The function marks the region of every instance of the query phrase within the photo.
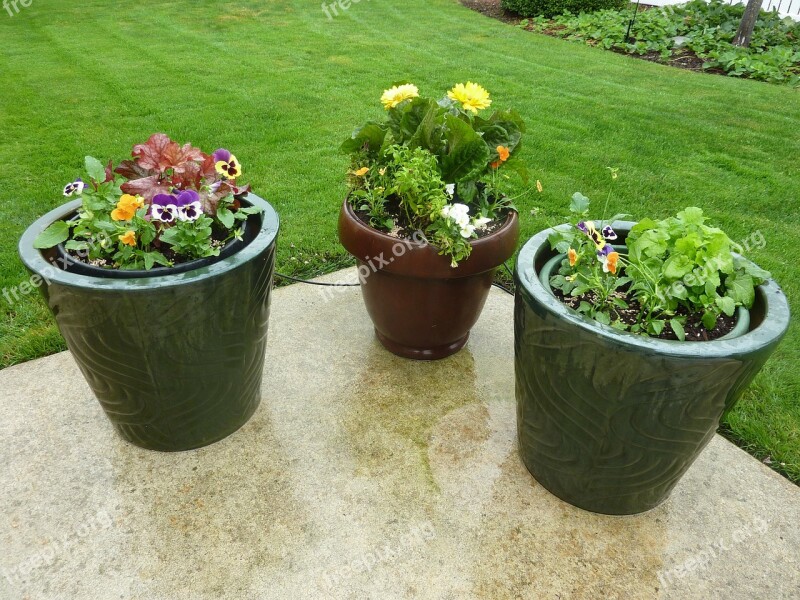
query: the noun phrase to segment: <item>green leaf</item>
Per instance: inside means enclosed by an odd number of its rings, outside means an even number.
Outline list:
[[[673,254],[667,261],[664,266],[664,276],[671,280],[679,280],[692,271],[694,264],[688,257],[682,254]]]
[[[702,321],[704,327],[708,330],[713,330],[716,325],[718,317],[716,313],[712,311],[708,311],[703,314]]]
[[[572,197],[570,205],[570,212],[578,214],[585,214],[588,210],[590,203],[590,199],[577,191]]]
[[[683,326],[678,318],[672,318],[669,322],[670,326],[672,330],[680,341],[685,341],[685,331]]]
[[[235,220],[235,216],[228,208],[222,207],[217,210],[217,217],[220,222],[227,230],[233,227]]]
[[[85,241],[72,239],[67,241],[64,245],[66,250],[79,251],[84,251],[89,250],[89,244]]]
[[[52,248],[65,241],[69,238],[70,225],[64,221],[56,221],[39,234],[34,241],[34,247],[38,249],[47,249]]]
[[[677,218],[681,220],[686,224],[701,225],[706,219],[703,215],[702,209],[695,207],[688,207],[677,214]]]
[[[473,130],[471,126],[460,119],[451,115],[446,116],[448,152],[441,160],[442,180],[447,181],[462,182],[476,179],[484,172],[487,167],[490,156],[490,150],[481,137]]]
[[[652,331],[654,335],[658,336],[663,332],[665,324],[664,320],[652,320],[649,324]]]
[[[725,279],[726,296],[749,309],[751,307],[755,299],[754,282],[753,277],[748,274],[740,272],[736,272]]]
[[[374,154],[380,151],[387,133],[386,129],[380,125],[374,122],[369,122],[362,127],[354,131],[350,138],[345,141],[340,148],[342,152],[349,154],[359,152],[365,148],[369,154]]]
[[[735,268],[740,270],[754,278],[754,284],[759,285],[770,278],[771,278],[771,273],[761,268],[754,263],[742,257],[736,256],[734,259],[734,264]]]
[[[97,159],[90,156],[85,156],[85,167],[88,174],[91,179],[98,183],[103,183],[106,178],[106,173],[104,165]]]

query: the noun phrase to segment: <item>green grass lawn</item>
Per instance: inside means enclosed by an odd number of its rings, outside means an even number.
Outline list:
[[[19,235],[32,220],[63,201],[59,190],[80,173],[84,155],[123,158],[136,143],[159,131],[209,150],[225,145],[237,154],[254,189],[273,203],[282,217],[279,270],[306,276],[338,268],[349,261],[336,239],[336,217],[344,191],[343,176],[347,159],[336,150],[355,125],[380,114],[379,94],[394,80],[411,80],[426,94],[441,94],[454,83],[473,80],[490,89],[497,106],[514,105],[530,124],[522,156],[545,191],[520,200],[524,238],[566,217],[567,200],[575,190],[600,199],[609,187],[607,165],[621,168],[612,210],[662,218],[688,205],[700,206],[738,242],[759,231],[766,243],[748,255],[775,274],[797,311],[799,295],[800,232],[798,228],[800,94],[785,87],[683,71],[522,31],[465,9],[454,0],[363,0],[330,21],[316,1],[276,0],[121,3],[101,0],[66,3],[59,0],[37,0],[16,16],[0,13],[0,216],[0,287],[12,289],[27,278],[15,252]],[[795,321],[789,335],[725,424],[726,433],[760,458],[770,456],[774,467],[800,482],[800,328]],[[34,293],[11,305],[1,297],[0,366],[7,366],[65,348],[42,301]]]

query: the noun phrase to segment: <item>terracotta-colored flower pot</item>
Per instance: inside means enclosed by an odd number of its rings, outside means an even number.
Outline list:
[[[346,200],[340,212],[338,230],[341,243],[357,259],[362,292],[367,310],[373,322],[378,339],[390,351],[399,356],[421,360],[436,360],[452,355],[461,349],[468,340],[470,330],[479,318],[492,284],[495,270],[516,252],[519,233],[517,212],[511,212],[501,228],[486,237],[472,241],[472,254],[455,268],[451,267],[449,258],[438,254],[438,249],[421,240],[415,241],[398,239],[371,228],[356,216]]]

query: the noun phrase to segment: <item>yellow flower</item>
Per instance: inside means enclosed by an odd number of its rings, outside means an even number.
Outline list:
[[[403,84],[405,85],[396,86],[384,91],[381,100],[386,110],[396,107],[397,105],[406,100],[419,96],[418,88],[412,84]]]
[[[537,190],[540,194],[541,193],[543,192],[543,188],[542,184],[540,180],[537,180],[536,185]]]
[[[111,214],[111,218],[116,221],[129,221],[135,216],[137,209],[138,209],[144,206],[144,200],[139,196],[124,194],[119,200],[116,207]]]
[[[498,154],[498,160],[493,162],[490,166],[494,169],[497,169],[504,162],[509,159],[510,153],[508,148],[501,145],[496,147],[496,150]]]
[[[578,256],[576,251],[574,249],[570,248],[569,247],[568,254],[568,255],[570,266],[574,267],[578,260]]]
[[[133,230],[130,230],[125,233],[119,238],[120,242],[126,245],[135,247],[137,243],[135,233]]]
[[[366,175],[369,172],[370,168],[368,167],[363,167],[355,171],[351,171],[353,172],[351,173],[358,177],[362,177]]]
[[[488,91],[481,86],[471,82],[467,82],[467,84],[458,84],[451,90],[447,94],[449,98],[459,102],[464,110],[475,113],[490,106],[492,101],[490,100]]]

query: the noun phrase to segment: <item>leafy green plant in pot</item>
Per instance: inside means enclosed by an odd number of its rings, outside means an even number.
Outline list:
[[[144,448],[166,451],[188,450],[219,441],[245,424],[259,404],[279,218],[271,205],[237,182],[243,168],[228,150],[220,149],[210,155],[188,144],[180,145],[163,134],[155,134],[145,143],[134,146],[132,160],[106,165],[91,157],[85,159],[87,175],[65,186],[64,196],[76,198],[52,211],[27,228],[19,243],[20,256],[28,269],[43,280],[41,289],[74,358],[115,428],[125,439]]]
[[[523,461],[536,479],[555,495],[581,508],[605,514],[631,514],[646,511],[662,503],[713,436],[724,413],[732,407],[778,345],[789,325],[789,310],[785,296],[767,272],[733,251],[735,246],[722,230],[709,226],[700,208],[690,207],[671,218],[635,223],[616,219],[592,221],[588,219],[589,200],[577,193],[570,204],[577,221],[541,232],[526,243],[519,255],[515,277],[518,285],[515,302],[515,367],[519,445]]]
[[[495,270],[514,254],[518,238],[518,217],[512,201],[502,190],[511,170],[525,177],[524,167],[515,159],[525,124],[515,111],[496,111],[487,117],[481,114],[492,102],[487,91],[475,83],[457,84],[439,101],[421,96],[413,84],[400,84],[383,92],[386,120],[371,121],[359,128],[341,146],[350,157],[349,192],[339,215],[339,241],[358,261],[362,293],[379,341],[393,353],[408,358],[431,360],[448,356],[463,348],[488,296]]]

